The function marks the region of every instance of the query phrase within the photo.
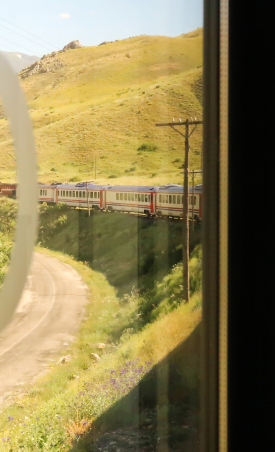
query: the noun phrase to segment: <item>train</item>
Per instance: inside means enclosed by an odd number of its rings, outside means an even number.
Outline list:
[[[100,185],[89,182],[80,182],[75,184],[65,184],[61,183],[43,184],[38,184],[38,198],[40,203],[54,204],[63,203],[73,208],[94,209],[93,210],[114,212],[116,211],[141,214],[151,217],[163,217],[182,218],[183,214],[183,186],[175,184],[168,184],[160,186],[140,186],[108,185]],[[189,217],[193,217],[199,223],[202,219],[202,183],[193,187],[189,187],[188,205]],[[0,195],[18,198],[18,190],[16,184],[0,184]]]

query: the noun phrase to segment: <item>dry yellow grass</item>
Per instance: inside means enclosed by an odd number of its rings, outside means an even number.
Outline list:
[[[80,180],[95,180],[99,183],[110,183],[110,176],[115,177],[112,182],[118,184],[152,184],[156,185],[166,182],[182,183],[182,171],[184,140],[175,132],[167,128],[156,128],[154,123],[170,121],[174,118],[202,117],[201,93],[197,88],[200,84],[202,77],[202,34],[200,29],[194,35],[171,38],[160,36],[140,36],[97,47],[85,47],[45,58],[43,63],[50,72],[34,74],[21,80],[22,87],[26,94],[34,127],[39,167],[39,177],[42,182],[68,181],[74,177]],[[2,180],[10,181],[14,180],[15,172],[11,139],[9,135],[7,121],[0,116],[0,176]],[[196,169],[200,168],[200,159],[202,132],[201,126],[192,135],[190,154],[190,168]],[[138,148],[143,143],[154,143],[157,147],[156,152],[139,152]],[[95,159],[97,168],[97,175],[95,171]],[[179,158],[182,162],[173,162]]]

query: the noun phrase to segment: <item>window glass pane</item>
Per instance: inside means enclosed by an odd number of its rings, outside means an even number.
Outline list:
[[[62,51],[67,39],[61,24],[73,25],[73,11],[59,10],[60,20],[52,21],[53,33],[46,36],[41,22],[41,38],[56,45],[58,49],[39,50],[47,55],[19,73],[34,124],[38,153],[39,175],[40,214],[39,243],[45,248],[63,253],[72,270],[62,263],[57,271],[57,260],[40,252],[39,259],[49,259],[44,267],[54,272],[53,282],[44,274],[50,301],[56,291],[54,308],[61,316],[49,315],[45,323],[62,321],[65,314],[67,321],[61,325],[56,362],[51,370],[49,360],[56,350],[41,355],[41,366],[47,366],[47,376],[31,393],[40,395],[18,410],[8,412],[15,421],[5,423],[5,428],[15,424],[16,435],[12,437],[5,431],[2,436],[9,439],[14,451],[20,450],[20,444],[32,452],[41,447],[69,450],[82,449],[138,452],[199,452],[196,441],[200,438],[198,427],[200,421],[198,387],[200,379],[198,357],[201,314],[201,226],[196,217],[199,211],[195,208],[193,225],[189,205],[190,229],[190,301],[186,302],[182,259],[184,251],[183,191],[185,151],[184,136],[186,119],[202,118],[203,33],[198,24],[188,23],[187,16],[195,18],[193,2],[172,1],[154,2],[99,2],[77,18],[81,44],[75,42]],[[202,127],[189,126],[189,181],[191,197],[193,187],[203,182],[198,170],[201,164]],[[1,176],[13,180],[8,168],[3,167],[9,148],[5,152],[6,132],[0,100],[1,169]],[[21,442],[17,438],[24,418],[28,417]],[[72,188],[65,190],[49,184],[57,181]],[[92,434],[93,426],[104,426],[104,437],[97,431]],[[16,364],[16,371],[11,370],[10,375],[22,382]],[[74,345],[69,345],[72,330],[76,336]],[[57,191],[56,206],[47,206],[52,200]],[[32,336],[45,326],[42,321]],[[178,125],[163,126],[171,121]],[[62,286],[68,275],[68,285]],[[43,330],[41,337],[51,332]],[[37,350],[32,354],[38,360]]]

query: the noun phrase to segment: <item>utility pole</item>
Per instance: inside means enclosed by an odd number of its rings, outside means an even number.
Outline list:
[[[186,303],[189,303],[190,294],[189,273],[189,215],[188,206],[189,184],[189,139],[192,134],[196,128],[198,124],[203,124],[203,121],[199,121],[191,119],[191,121],[187,120],[184,122],[179,121],[178,123],[174,121],[170,123],[159,123],[155,125],[158,127],[170,127],[181,135],[185,138],[185,152],[184,175],[184,181],[183,204],[183,288],[184,292],[183,297]],[[185,135],[176,129],[175,126],[185,126]],[[189,133],[189,126],[194,126],[193,130]]]
[[[192,231],[194,231],[194,198],[195,200],[194,191],[194,169],[192,172],[192,198],[191,196],[192,202]]]
[[[89,217],[90,216],[90,212],[89,201],[89,194],[88,187],[88,183],[86,180],[86,185],[87,195],[87,199],[88,213]]]

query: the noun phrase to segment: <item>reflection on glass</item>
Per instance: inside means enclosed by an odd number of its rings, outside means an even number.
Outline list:
[[[202,3],[195,2],[187,8],[177,1],[176,7],[166,0],[161,4],[152,0],[130,6],[124,2],[105,2],[92,12],[81,1],[86,17],[77,18],[63,10],[51,25],[41,20],[41,29],[25,27],[19,20],[14,24],[0,23],[33,40],[38,58],[18,70],[21,85],[27,98],[34,127],[39,165],[38,187],[40,220],[36,252],[20,311],[0,341],[0,375],[5,384],[0,385],[2,450],[141,451],[198,451],[200,399],[199,385],[202,260],[201,235],[203,193],[202,186],[202,125],[191,127],[188,145],[189,169],[189,194],[187,201],[189,224],[189,303],[184,302],[183,263],[183,244],[186,239],[183,216],[186,143],[184,135],[186,120],[202,122],[202,27]],[[1,229],[1,265],[8,261],[9,248],[5,258],[3,250],[14,230],[16,201],[8,199],[2,190],[0,201]],[[15,174],[9,159],[11,142],[7,137],[7,122],[0,116],[0,147],[1,183],[16,183]],[[73,32],[80,41],[71,41],[70,22]],[[188,14],[195,22],[183,23]],[[50,49],[45,54],[39,43]]]

